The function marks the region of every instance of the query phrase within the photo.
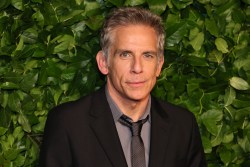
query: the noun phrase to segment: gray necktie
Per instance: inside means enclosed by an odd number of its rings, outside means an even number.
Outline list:
[[[130,122],[124,114],[120,119],[119,119],[121,123],[130,128],[132,134],[131,149],[131,155],[132,167],[146,167],[145,155],[145,151],[143,142],[140,134],[143,124],[147,121],[148,117],[148,115],[145,119],[137,121],[138,122]]]

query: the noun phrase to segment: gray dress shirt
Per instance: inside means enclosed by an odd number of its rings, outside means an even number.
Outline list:
[[[131,141],[132,137],[130,129],[126,126],[122,124],[118,121],[119,119],[123,114],[119,108],[115,103],[111,97],[106,86],[106,94],[107,100],[110,106],[114,120],[116,127],[120,140],[123,150],[128,166],[129,167],[131,167]],[[150,140],[150,133],[151,119],[150,114],[151,102],[151,98],[150,96],[144,115],[139,119],[143,119],[146,118],[149,114],[149,118],[148,121],[144,123],[141,132],[141,136],[144,144],[145,150],[145,154],[146,164],[148,167],[149,162]]]

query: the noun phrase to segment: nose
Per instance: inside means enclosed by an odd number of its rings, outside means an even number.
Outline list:
[[[138,74],[142,72],[143,70],[143,63],[141,58],[136,56],[133,57],[133,58],[131,70],[132,72]]]

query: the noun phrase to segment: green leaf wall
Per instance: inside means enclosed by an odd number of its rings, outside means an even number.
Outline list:
[[[165,62],[162,72],[153,91],[154,95],[162,99],[186,108],[195,114],[198,122],[209,167],[227,166],[232,167],[250,167],[250,48],[250,0],[244,0],[97,0],[0,0],[0,167],[17,167],[21,166],[30,167],[36,166],[39,155],[39,148],[42,138],[43,130],[48,112],[51,108],[61,103],[74,100],[99,88],[105,83],[105,79],[98,71],[95,61],[95,56],[99,48],[99,29],[106,15],[112,8],[122,6],[141,6],[149,9],[163,18],[166,31]]]

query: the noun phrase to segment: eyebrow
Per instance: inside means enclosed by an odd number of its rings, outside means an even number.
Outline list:
[[[157,55],[157,52],[153,51],[145,51],[147,52],[143,52],[143,54],[148,54]]]
[[[133,53],[131,50],[121,49],[116,49],[114,53],[115,55],[118,54],[125,52],[130,53],[134,54]],[[151,50],[143,52],[143,54],[148,54],[157,55],[157,52],[155,51],[149,51]]]
[[[130,53],[134,53],[132,51],[124,49],[116,49],[114,53],[115,55],[118,54],[125,52]]]

